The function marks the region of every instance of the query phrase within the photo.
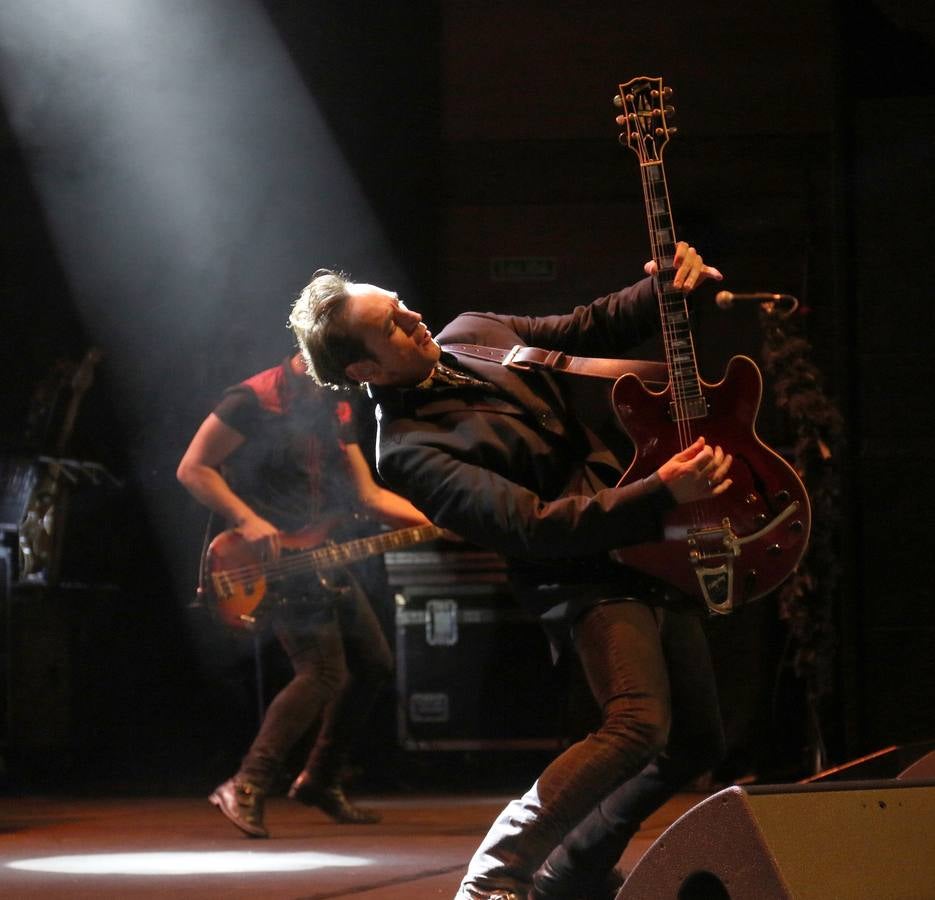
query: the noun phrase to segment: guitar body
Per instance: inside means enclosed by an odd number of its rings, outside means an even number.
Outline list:
[[[794,469],[756,436],[755,425],[762,394],[762,378],[754,361],[739,355],[731,360],[723,379],[715,384],[700,381],[708,413],[690,422],[692,438],[703,435],[710,446],[721,446],[734,457],[728,476],[733,482],[727,491],[716,497],[675,507],[665,515],[663,541],[627,546],[613,553],[615,559],[673,585],[691,596],[701,597],[714,612],[725,612],[772,591],[793,571],[806,549],[810,528],[810,506],[806,490]],[[625,375],[616,381],[611,397],[619,422],[635,446],[635,458],[619,484],[624,485],[649,476],[683,447],[686,439],[673,420],[671,386],[659,393],[647,390],[637,376]]]
[[[276,579],[276,574],[268,567],[262,543],[250,543],[234,528],[216,535],[207,552],[206,567],[211,594],[221,619],[229,626],[240,629],[253,627],[260,617],[262,604],[269,605],[272,598],[271,585]],[[322,526],[291,533],[280,533],[280,546],[285,557],[292,553],[310,550],[321,546],[327,538],[328,527]]]

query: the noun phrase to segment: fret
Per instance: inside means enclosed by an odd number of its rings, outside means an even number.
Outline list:
[[[437,537],[443,532],[432,524],[426,526],[416,526],[371,537],[358,539],[339,545],[329,545],[297,555],[310,567],[327,567],[356,561],[383,552],[388,549],[397,549]]]

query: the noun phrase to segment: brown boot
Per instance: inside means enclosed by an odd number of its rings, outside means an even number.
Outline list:
[[[337,822],[344,824],[375,824],[381,821],[382,817],[379,813],[353,805],[347,797],[339,783],[335,783],[325,786],[317,782],[303,771],[295,780],[289,790],[288,797],[306,805],[317,807]]]
[[[263,824],[264,813],[265,793],[250,782],[231,779],[217,787],[208,800],[217,807],[228,820],[250,837],[269,838],[269,833]]]

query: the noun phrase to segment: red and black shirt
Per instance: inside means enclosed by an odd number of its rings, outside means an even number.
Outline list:
[[[242,434],[246,440],[224,463],[224,475],[232,489],[259,514],[282,530],[292,531],[314,523],[321,517],[333,513],[347,513],[352,509],[356,498],[345,448],[357,440],[350,404],[330,390],[318,386],[309,377],[293,372],[288,357],[281,365],[261,372],[226,390],[214,413],[227,425]]]

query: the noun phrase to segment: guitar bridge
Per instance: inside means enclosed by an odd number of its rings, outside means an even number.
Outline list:
[[[688,537],[689,556],[697,578],[702,596],[709,610],[720,615],[732,612],[734,595],[734,559],[740,552],[740,543],[730,524],[730,520],[725,518],[720,526],[689,530]]]
[[[719,614],[728,614],[734,609],[735,591],[735,559],[741,556],[743,545],[766,538],[768,534],[797,511],[801,505],[795,500],[757,531],[742,537],[734,532],[729,518],[724,518],[719,526],[689,530],[687,538],[690,559],[704,600],[709,610]],[[767,549],[781,552],[780,544],[776,544]],[[755,577],[755,571],[747,574]]]

